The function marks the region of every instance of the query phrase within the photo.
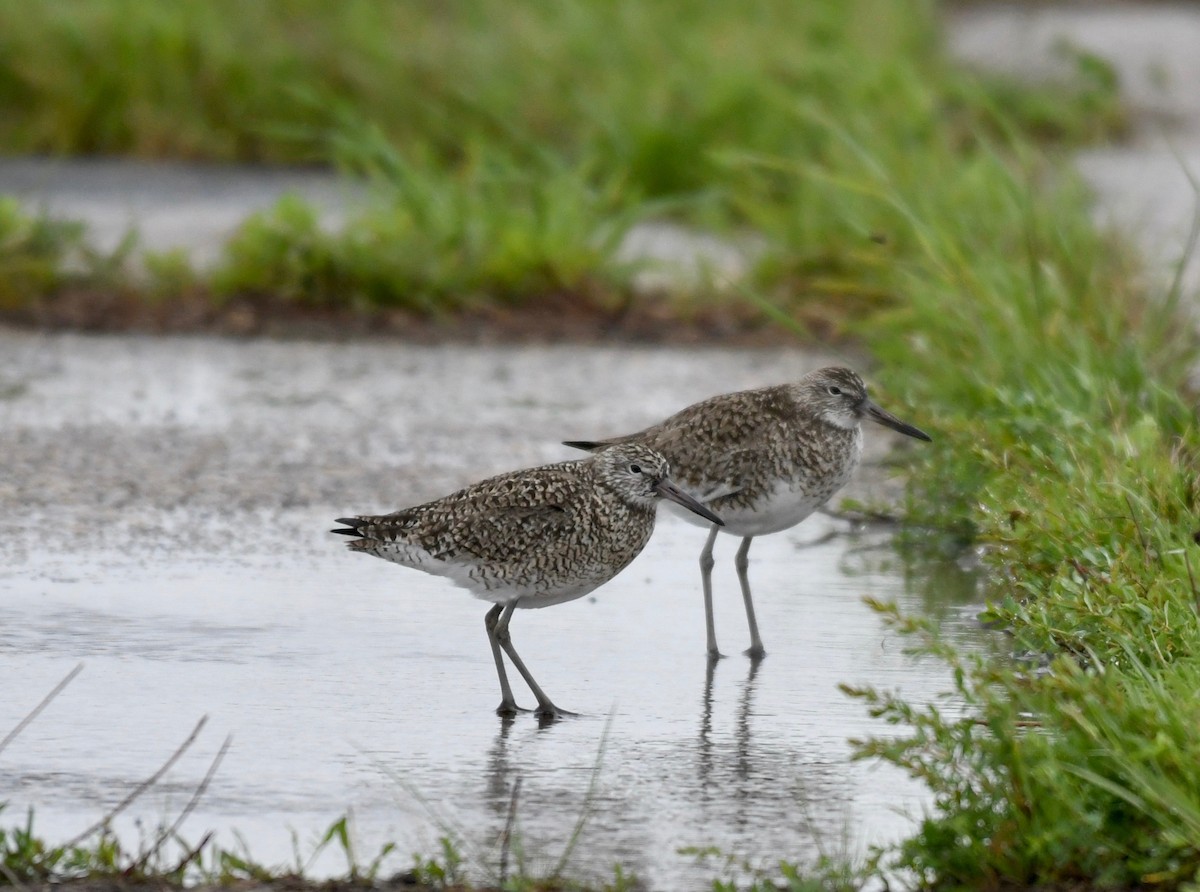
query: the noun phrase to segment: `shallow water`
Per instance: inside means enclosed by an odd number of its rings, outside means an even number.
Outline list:
[[[0,734],[7,732],[78,661],[85,670],[0,757],[0,795],[10,824],[32,805],[41,834],[59,840],[88,826],[161,764],[203,714],[210,718],[200,738],[169,776],[116,823],[129,838],[173,817],[186,803],[227,733],[233,746],[182,833],[193,841],[210,828],[229,846],[240,832],[254,858],[271,863],[291,862],[294,830],[302,853],[342,813],[352,812],[359,853],[369,859],[387,839],[401,843],[392,868],[408,867],[408,852],[435,852],[439,835],[455,833],[479,873],[493,868],[517,782],[516,822],[528,868],[553,866],[586,815],[567,873],[602,878],[619,861],[657,889],[700,889],[720,870],[678,850],[713,845],[756,864],[826,852],[857,851],[908,832],[923,801],[921,789],[893,769],[848,761],[848,738],[887,730],[839,692],[838,683],[868,683],[928,699],[949,686],[942,666],[911,657],[861,600],[867,595],[935,616],[957,636],[975,638],[975,576],[952,562],[919,567],[899,562],[884,530],[853,531],[844,522],[818,516],[791,532],[755,540],[750,566],[768,658],[755,666],[738,652],[749,643],[732,563],[735,539],[719,540],[715,576],[719,642],[730,656],[707,671],[697,561],[705,531],[666,517],[640,559],[591,598],[514,617],[513,641],[553,700],[583,714],[542,729],[530,714],[505,723],[491,713],[500,698],[482,624],[486,605],[443,581],[344,550],[327,529],[341,513],[399,508],[497,470],[567,457],[557,439],[624,432],[713,392],[788,379],[831,358],[796,352],[605,348],[461,348],[0,335],[0,400],[0,443],[14,472],[0,483],[6,526],[0,553],[0,679],[17,680],[0,699]],[[883,473],[868,466],[859,474],[858,495],[887,491]],[[315,868],[338,872],[343,862],[326,855]],[[533,705],[514,673],[518,701]],[[889,441],[872,435],[875,459]]]

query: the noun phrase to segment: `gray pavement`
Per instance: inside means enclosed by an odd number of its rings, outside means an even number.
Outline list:
[[[1114,67],[1123,97],[1133,112],[1134,134],[1126,144],[1093,148],[1077,155],[1077,168],[1096,196],[1096,220],[1125,234],[1165,276],[1170,276],[1184,251],[1197,209],[1198,196],[1190,177],[1200,177],[1200,5],[1178,3],[1101,2],[1053,5],[1006,3],[967,5],[949,14],[947,34],[951,51],[968,65],[1022,79],[1051,80],[1069,78],[1073,69],[1071,50],[1095,54]],[[1191,292],[1200,287],[1200,263],[1192,261],[1185,272],[1185,285]]]
[[[300,195],[319,209],[326,226],[337,227],[343,220],[348,206],[360,196],[352,187],[329,172],[166,162],[157,163],[120,159],[58,159],[40,158],[0,158],[0,195],[14,196],[31,208],[59,218],[85,222],[91,245],[106,253],[116,248],[131,230],[136,231],[141,248],[154,251],[183,249],[197,266],[204,267],[217,259],[226,240],[249,215],[270,207],[286,194]]]
[[[85,222],[89,244],[104,253],[113,252],[132,231],[137,235],[139,250],[155,251],[182,250],[196,269],[210,268],[219,258],[224,244],[250,215],[270,208],[286,195],[299,196],[316,208],[322,226],[332,231],[343,225],[348,215],[368,200],[364,185],[329,171],[112,159],[0,158],[0,196],[15,196],[29,208],[57,218]],[[642,265],[633,286],[648,291],[707,282],[728,283],[747,274],[757,245],[752,238],[735,243],[669,223],[647,222],[633,226],[617,250],[617,261]]]

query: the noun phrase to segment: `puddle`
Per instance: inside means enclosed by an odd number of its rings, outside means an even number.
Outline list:
[[[588,816],[567,873],[606,878],[617,861],[657,889],[705,888],[720,866],[698,864],[680,848],[716,846],[756,864],[850,851],[907,834],[923,802],[921,788],[893,769],[849,762],[847,738],[886,730],[838,691],[838,683],[869,683],[928,699],[950,685],[941,665],[909,657],[861,599],[867,595],[933,615],[956,636],[977,637],[974,576],[952,563],[916,567],[899,562],[884,530],[855,531],[825,516],[755,543],[750,570],[768,657],[756,668],[738,652],[749,643],[733,565],[734,539],[719,539],[715,575],[718,640],[729,656],[708,672],[697,562],[705,531],[665,516],[645,553],[592,598],[515,616],[511,631],[523,657],[554,701],[583,715],[543,728],[528,714],[506,724],[491,713],[500,698],[482,624],[487,605],[437,579],[347,551],[326,530],[342,512],[398,507],[499,469],[567,456],[557,439],[624,431],[707,394],[791,378],[832,358],[789,351],[411,347],[0,334],[0,353],[32,359],[27,391],[0,406],[0,444],[20,474],[0,487],[8,524],[0,551],[0,677],[21,681],[0,700],[0,732],[6,732],[79,661],[85,671],[0,757],[0,795],[9,824],[34,807],[38,831],[56,841],[86,828],[164,761],[203,714],[210,719],[195,748],[115,826],[132,841],[183,808],[227,733],[234,742],[210,788],[182,829],[192,841],[211,829],[229,847],[242,835],[255,859],[293,864],[293,831],[303,853],[338,816],[352,813],[358,851],[368,859],[389,839],[401,846],[392,868],[408,867],[408,852],[434,853],[443,832],[457,833],[475,864],[493,867],[518,780],[517,825],[529,869],[556,864],[582,814]],[[869,467],[857,485],[866,494],[885,482]],[[332,854],[316,865],[318,873],[344,869]]]

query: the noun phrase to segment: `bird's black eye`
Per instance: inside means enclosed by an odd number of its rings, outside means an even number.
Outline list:
[[[637,464],[631,464],[629,467],[630,473],[639,474],[642,472],[642,468]]]
[[[830,385],[828,388],[828,393],[832,395],[841,395],[843,391],[842,392],[841,388],[835,385]]]

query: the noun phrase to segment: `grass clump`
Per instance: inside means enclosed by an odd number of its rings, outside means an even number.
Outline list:
[[[131,864],[120,844],[111,834],[103,833],[89,843],[53,847],[34,832],[32,811],[23,824],[0,828],[0,886],[6,885],[19,886],[34,883],[85,876],[92,877],[120,877]],[[0,804],[0,815],[4,805]]]
[[[297,852],[295,865],[274,868],[254,861],[248,854],[220,846],[209,832],[193,843],[174,833],[159,833],[155,839],[133,848],[123,843],[104,820],[91,832],[60,845],[50,844],[35,831],[33,810],[29,811],[23,824],[0,828],[0,887],[10,886],[20,890],[35,884],[60,884],[83,880],[108,880],[125,886],[152,885],[157,888],[229,887],[239,885],[322,888],[325,884],[309,878],[307,868],[325,849],[336,845],[347,858],[347,874],[336,882],[339,887],[377,889],[382,885],[381,866],[396,847],[386,844],[371,862],[362,863],[356,856],[345,816],[332,823],[306,859]],[[436,861],[416,859],[414,869],[399,884],[431,889],[460,887],[459,883],[446,883]]]
[[[80,250],[83,228],[75,223],[55,221],[26,213],[15,199],[0,197],[0,309],[11,309],[28,304],[44,294],[60,288],[68,279],[68,264],[74,254]]]
[[[271,294],[308,305],[406,309],[433,315],[490,303],[517,303],[556,293],[620,296],[627,286],[628,270],[615,255],[636,214],[620,210],[616,185],[598,186],[581,173],[548,159],[535,166],[483,158],[454,173],[411,164],[384,142],[377,142],[373,157],[363,164],[371,185],[371,205],[335,232],[322,228],[317,212],[298,198],[285,198],[271,210],[251,217],[229,243],[213,284],[218,294]]]
[[[913,836],[880,858],[890,871],[901,870],[922,888],[993,888],[1084,884],[1117,890],[1151,885],[1169,890],[1194,880],[1200,868],[1200,748],[1193,730],[1200,713],[1190,692],[1200,678],[1200,667],[1193,661],[1168,665],[1141,662],[1130,652],[1121,666],[1085,669],[1072,659],[1059,658],[1039,676],[962,654],[940,640],[928,624],[896,616],[893,608],[880,606],[898,628],[923,636],[921,650],[942,657],[953,670],[956,683],[955,709],[915,708],[898,695],[870,689],[848,689],[867,703],[873,715],[908,730],[900,739],[877,738],[859,743],[859,757],[880,757],[901,766],[928,784],[934,805]]]
[[[774,157],[741,160],[763,183],[797,182],[849,232],[875,233],[879,262],[865,265],[892,300],[858,330],[881,363],[878,378],[935,438],[915,455],[909,515],[919,528],[945,530],[960,542],[982,545],[993,574],[987,620],[1007,633],[1019,659],[965,656],[921,625],[893,617],[947,663],[957,687],[957,703],[922,706],[871,688],[856,690],[876,715],[903,729],[902,736],[862,742],[861,755],[888,759],[927,782],[935,801],[915,836],[879,857],[880,866],[925,888],[1049,887],[1083,883],[1109,888],[1180,888],[1195,880],[1200,866],[1200,771],[1196,770],[1194,686],[1200,675],[1200,619],[1192,564],[1198,502],[1196,463],[1200,442],[1185,384],[1197,355],[1195,335],[1179,313],[1179,288],[1149,288],[1135,258],[1091,224],[1087,196],[1076,181],[1012,132],[993,144],[985,135],[966,156],[944,134],[907,159],[882,149],[876,121],[820,119],[848,162],[841,169]]]

